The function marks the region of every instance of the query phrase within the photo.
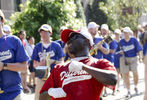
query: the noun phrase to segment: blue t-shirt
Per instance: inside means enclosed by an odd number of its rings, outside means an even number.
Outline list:
[[[147,55],[147,41],[143,46],[143,54],[144,56]]]
[[[123,53],[124,51],[125,57],[133,57],[137,56],[137,53],[142,50],[142,48],[140,44],[136,38],[133,37],[132,36],[128,42],[125,41],[125,39],[120,40],[120,43],[119,43],[121,47],[123,50],[122,49]]]
[[[120,51],[119,46],[119,44],[116,40],[117,45],[115,46],[117,47],[115,52],[114,55],[114,64],[115,68],[119,68],[120,66],[120,60],[121,54],[118,52]]]
[[[0,38],[0,61],[2,61],[4,63],[21,63],[25,61],[28,61],[29,59],[29,58],[26,52],[22,43],[18,37],[11,35],[7,35]],[[19,72],[17,72],[6,70],[2,70],[0,73],[0,78],[1,80],[0,85],[1,89],[5,92],[1,94],[0,95],[0,100],[13,100],[17,95],[21,93],[22,89],[21,82],[21,78]]]
[[[51,42],[51,43],[48,48],[43,47],[42,43],[40,43],[36,44],[35,48],[34,48],[32,56],[32,60],[36,60],[36,61],[40,62],[41,59],[43,59],[44,55],[43,53],[45,49],[46,53],[45,55],[47,55],[48,52],[50,56],[50,59],[57,60],[59,61],[60,59],[61,58],[65,56],[63,51],[61,47],[58,43],[54,42]],[[55,65],[56,64],[51,64],[51,71]]]
[[[65,46],[65,44],[62,40],[61,42],[61,39],[55,41],[55,42],[59,43],[62,48],[63,50]],[[66,52],[65,55],[64,61],[66,61],[70,58],[68,54]]]
[[[93,57],[99,59],[103,59],[104,57],[104,55],[98,48],[97,53],[98,54],[94,54]],[[104,39],[102,38],[94,38],[93,40],[95,45]],[[107,43],[103,43],[102,46],[107,49],[109,49],[108,44]]]
[[[110,62],[114,63],[114,53],[109,53],[108,55],[104,55],[104,58],[110,61]],[[109,49],[116,51],[117,47],[117,43],[114,39],[109,45]]]
[[[58,43],[59,43],[62,48],[64,48],[65,44],[62,40],[61,42],[61,39],[54,41]]]

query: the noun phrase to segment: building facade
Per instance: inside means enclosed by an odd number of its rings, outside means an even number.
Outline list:
[[[7,19],[15,12],[20,11],[20,7],[19,6],[20,4],[24,4],[27,0],[0,0],[0,9],[4,12],[5,16]]]

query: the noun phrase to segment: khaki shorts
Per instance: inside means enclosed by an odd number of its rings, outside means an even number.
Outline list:
[[[136,57],[126,57],[126,60],[128,64],[127,66],[125,63],[124,57],[121,57],[120,60],[120,73],[122,74],[126,73],[130,71],[137,72],[138,60],[138,58]]]

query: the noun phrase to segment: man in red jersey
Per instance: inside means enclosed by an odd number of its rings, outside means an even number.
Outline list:
[[[71,60],[63,64],[56,65],[53,69],[48,79],[47,79],[40,92],[40,100],[90,100],[99,100],[101,92],[102,92],[103,86],[112,85],[116,85],[117,81],[117,77],[115,68],[114,67],[109,61],[102,59],[98,59],[91,57],[89,53],[90,49],[93,45],[93,40],[90,34],[91,33],[88,33],[87,29],[83,29],[79,32],[74,31],[69,29],[64,29],[66,30],[62,31],[61,36],[62,41],[66,43],[66,49],[68,53],[71,58]]]

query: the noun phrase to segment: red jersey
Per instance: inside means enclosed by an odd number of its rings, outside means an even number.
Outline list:
[[[82,70],[78,72],[69,72],[69,66],[70,62],[63,65],[56,65],[53,69],[51,73],[49,78],[47,79],[40,92],[41,93],[45,91],[48,91],[49,88],[63,88],[63,89],[66,93],[67,94],[66,97],[62,98],[55,99],[53,97],[52,100],[98,100],[100,99],[100,95],[102,91],[104,85],[103,84],[99,82],[95,79],[89,74],[84,70]],[[83,63],[92,67],[98,68],[100,69],[116,71],[114,66],[108,61],[103,59],[104,60],[99,60],[92,57],[81,60],[79,61]]]

